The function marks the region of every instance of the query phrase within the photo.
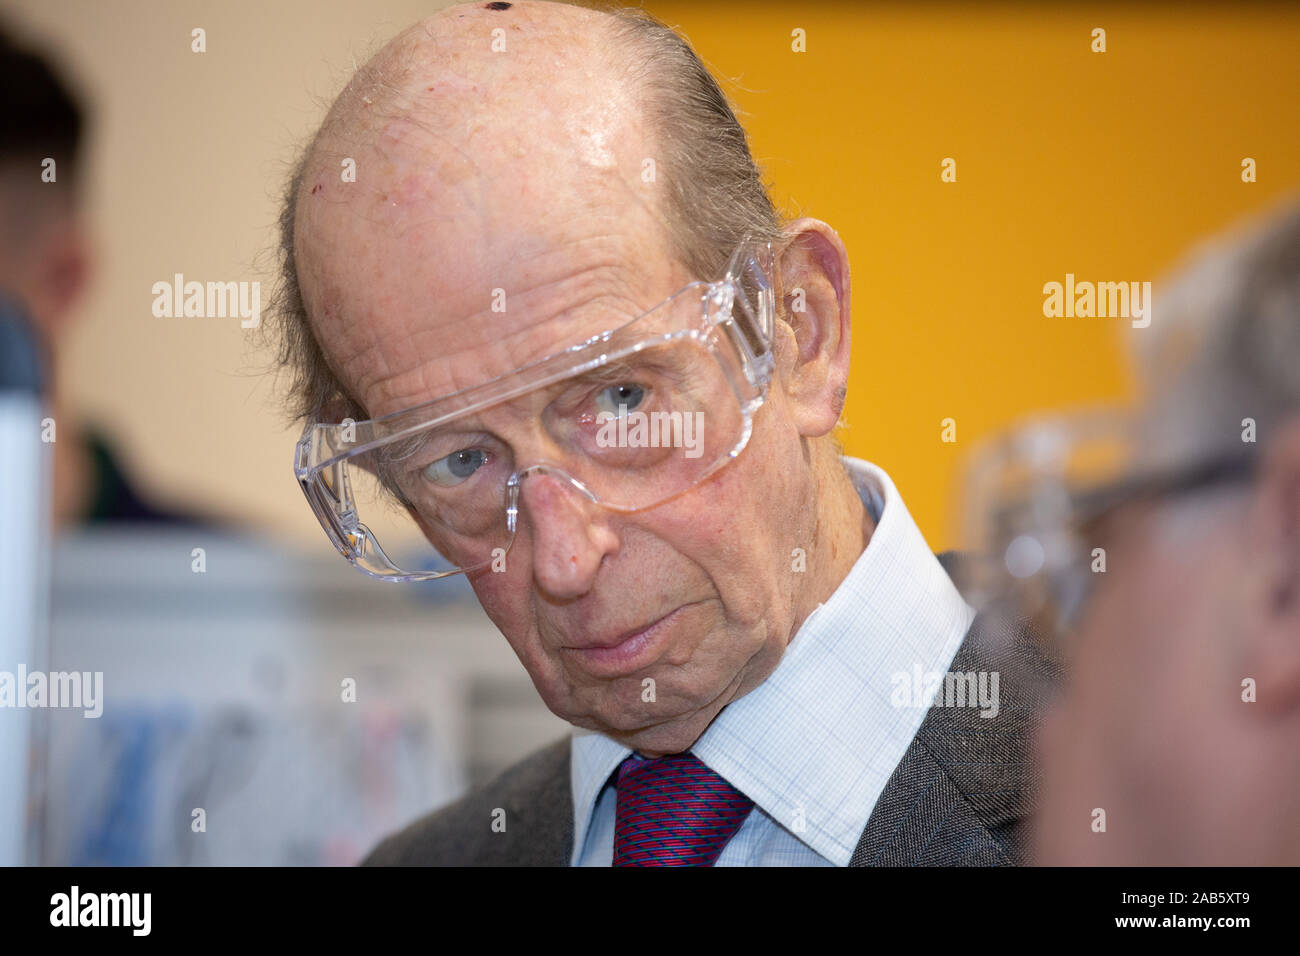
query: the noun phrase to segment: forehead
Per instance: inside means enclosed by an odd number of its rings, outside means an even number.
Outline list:
[[[370,417],[379,417],[478,384],[636,317],[693,279],[671,253],[656,185],[642,182],[640,172],[647,141],[636,115],[615,102],[600,108],[565,109],[549,130],[529,130],[527,122],[467,120],[456,132],[432,130],[427,123],[400,116],[356,138],[366,146],[320,149],[298,196],[295,245],[300,284],[311,327],[332,369]],[[357,183],[341,183],[333,169],[340,153],[356,153]]]
[[[482,235],[478,243],[447,251],[418,232],[404,234],[401,242],[377,243],[374,257],[355,258],[346,264],[313,322],[319,341],[344,384],[371,417],[379,417],[487,381],[636,317],[690,281],[653,229],[561,238],[504,232]]]

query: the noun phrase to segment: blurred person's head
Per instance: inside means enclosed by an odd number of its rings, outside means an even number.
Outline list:
[[[742,455],[685,494],[642,511],[614,513],[546,476],[529,481],[522,492],[519,524],[504,572],[469,575],[482,606],[510,642],[551,711],[579,726],[601,730],[650,755],[687,749],[720,710],[769,676],[801,622],[830,594],[860,554],[870,521],[838,461],[832,435],[844,403],[849,359],[849,278],[845,247],[829,226],[808,218],[783,227],[762,184],[743,130],[719,88],[687,44],[651,19],[548,3],[469,3],[447,9],[403,32],[358,73],[328,114],[294,186],[284,222],[287,275],[280,306],[298,410],[308,420],[376,419],[476,386],[627,322],[695,280],[717,280],[745,234],[778,244],[782,284],[802,289],[804,309],[795,315],[776,297],[775,376]],[[532,456],[546,439],[527,423],[499,417],[482,443]],[[509,310],[493,309],[494,290],[508,290]],[[797,548],[807,553],[806,571],[790,573]],[[468,482],[479,458],[458,461]],[[355,161],[356,182],[340,179],[349,161]]]
[[[80,158],[83,135],[83,112],[73,92],[43,54],[26,49],[0,27],[0,207],[0,292],[22,301],[47,345],[56,346],[67,320],[85,291],[90,266],[88,244],[80,213]]]
[[[1165,290],[1157,289],[1150,328],[1132,331],[1149,393],[1138,424],[1139,472],[1191,476],[1177,493],[1162,491],[1122,499],[1094,526],[1088,545],[1105,547],[1105,573],[1093,575],[1092,593],[1069,640],[1072,670],[1068,691],[1041,738],[1045,793],[1038,829],[1038,860],[1048,864],[1256,864],[1300,862],[1300,208],[1291,205],[1281,216],[1204,248]],[[1237,460],[1241,467],[1204,467]]]

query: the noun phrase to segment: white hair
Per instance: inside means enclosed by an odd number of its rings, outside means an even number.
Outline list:
[[[1300,413],[1300,201],[1293,200],[1270,216],[1198,246],[1164,288],[1156,287],[1150,327],[1130,330],[1148,397],[1142,424],[1143,456],[1153,467],[1180,465],[1239,449],[1252,422],[1257,445],[1264,446],[1278,427]]]

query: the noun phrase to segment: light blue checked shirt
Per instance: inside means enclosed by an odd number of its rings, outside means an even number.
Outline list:
[[[869,462],[845,457],[842,461],[877,526],[865,550],[837,590],[804,621],[773,673],[758,688],[724,708],[690,751],[756,804],[717,861],[717,866],[847,866],[875,804],[922,723],[930,699],[903,708],[891,703],[900,675],[946,671],[975,616],[928,547],[887,473]],[[573,865],[608,866],[612,860],[617,792],[606,782],[631,750],[599,733],[577,729],[572,739],[571,782],[575,811]]]

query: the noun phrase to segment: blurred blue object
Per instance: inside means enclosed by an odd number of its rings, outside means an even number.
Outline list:
[[[0,289],[0,498],[5,510],[4,544],[0,549],[0,611],[5,619],[0,631],[0,672],[41,671],[45,662],[48,619],[49,524],[48,503],[49,444],[43,440],[43,364],[40,344],[22,307]],[[29,814],[29,807],[39,800],[42,766],[38,758],[44,724],[34,712],[19,708],[6,712],[0,724],[0,865],[19,865],[38,857],[39,821]]]
[[[103,717],[92,720],[73,710],[49,710],[49,784],[44,809],[44,863],[136,865],[347,865],[357,862],[380,839],[570,729],[545,708],[516,656],[466,589],[430,591],[372,580],[326,550],[297,553],[264,540],[197,526],[103,527],[67,534],[55,545],[51,669],[102,673]]]
[[[75,865],[135,866],[148,864],[154,856],[151,833],[155,809],[156,777],[160,753],[169,740],[175,740],[190,725],[190,715],[183,704],[160,709],[132,708],[105,715],[83,742],[81,764],[88,767],[110,755],[109,775],[99,799],[100,808],[86,815],[86,833],[78,843],[71,862]]]
[[[25,311],[15,299],[0,289],[0,392],[18,392],[29,395],[40,395],[45,389],[45,376],[40,345]]]

